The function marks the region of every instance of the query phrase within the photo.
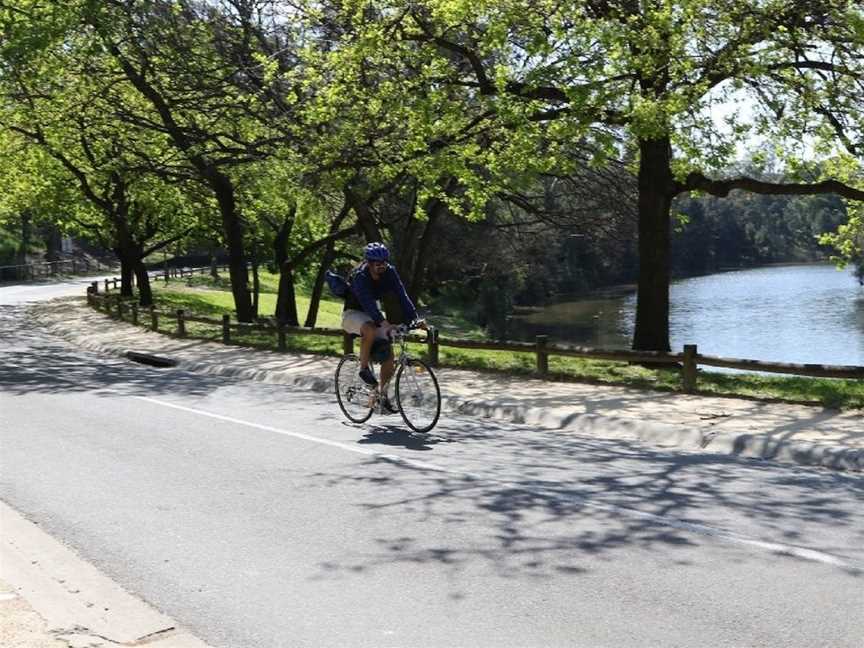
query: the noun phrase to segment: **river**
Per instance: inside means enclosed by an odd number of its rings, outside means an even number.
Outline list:
[[[675,281],[671,286],[670,336],[673,351],[680,351],[684,344],[697,344],[701,354],[768,361],[852,365],[864,366],[864,288],[859,285],[851,269],[840,271],[828,263],[769,267],[727,272]],[[512,317],[508,337],[528,339],[537,334],[548,334],[552,340],[599,347],[630,348],[635,318],[636,293],[630,292],[621,295],[552,304],[536,312]]]

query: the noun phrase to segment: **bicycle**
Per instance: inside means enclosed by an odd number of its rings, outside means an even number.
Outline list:
[[[427,433],[437,424],[441,408],[441,398],[439,386],[433,371],[426,362],[410,355],[407,346],[411,326],[400,324],[394,329],[390,343],[394,349],[398,346],[396,357],[395,388],[396,407],[402,418],[411,430],[418,433]],[[358,424],[366,422],[375,412],[383,413],[383,398],[378,385],[368,385],[359,376],[360,364],[358,355],[352,353],[344,356],[337,367],[335,375],[335,388],[337,400],[342,411],[349,420]],[[370,359],[370,367],[375,375],[374,359]]]

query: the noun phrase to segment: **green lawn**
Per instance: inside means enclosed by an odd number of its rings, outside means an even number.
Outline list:
[[[234,308],[233,296],[227,288],[221,289],[208,277],[199,276],[189,279],[172,279],[167,285],[162,281],[153,281],[154,297],[160,307],[173,309],[182,308],[200,314],[220,317],[226,313],[233,314]],[[327,328],[337,328],[341,326],[342,303],[324,294],[319,304],[316,326]],[[259,295],[259,314],[263,317],[273,316],[276,307],[278,278],[262,272],[262,290]],[[309,294],[298,289],[296,297],[298,313],[301,324],[305,321],[310,301]]]
[[[731,374],[699,371],[698,393],[815,404],[842,409],[864,409],[864,381],[742,374]],[[620,362],[549,356],[549,379],[560,381],[576,381],[602,383],[665,391],[679,391],[681,383],[680,371],[673,369],[656,369]],[[230,292],[213,285],[212,280],[197,276],[191,286],[174,279],[166,285],[162,282],[154,282],[154,295],[159,308],[173,310],[181,307],[190,313],[221,319],[222,314],[233,313],[233,299]],[[536,360],[533,353],[457,349],[440,347],[439,358],[441,365],[477,370],[529,375],[534,374]],[[335,355],[341,354],[341,339],[316,336],[287,336],[288,350]],[[432,314],[429,319],[439,327],[441,338],[454,337],[481,338],[481,332],[462,318]],[[342,302],[326,295],[320,303],[317,327],[340,328]],[[264,316],[271,316],[275,308],[277,278],[272,275],[262,276],[262,284],[268,290],[260,295],[259,312]],[[276,335],[250,332],[232,336],[233,343],[263,348],[276,349]],[[188,328],[189,337],[221,339],[220,331],[216,327],[191,323]],[[309,306],[309,295],[299,289],[297,296],[298,313],[302,324]],[[425,352],[425,345],[417,345],[416,352],[421,355]]]

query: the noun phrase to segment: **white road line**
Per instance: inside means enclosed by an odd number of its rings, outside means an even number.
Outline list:
[[[380,453],[370,449],[222,415],[146,397],[135,396],[134,398],[158,405],[231,423],[288,436],[310,442],[337,448],[350,452],[378,458],[397,464],[419,469],[462,476],[473,480],[496,484],[507,488],[542,496],[561,496],[560,492],[552,488],[544,488],[538,485],[527,485],[499,479],[478,473],[450,468],[397,455]],[[612,504],[594,502],[583,496],[572,496],[587,507],[608,513],[644,519],[656,524],[718,539],[731,543],[851,570],[864,571],[864,565],[858,565],[840,557],[817,550],[780,543],[763,541],[718,528],[683,521]]]

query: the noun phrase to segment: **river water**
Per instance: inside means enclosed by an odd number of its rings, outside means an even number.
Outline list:
[[[676,281],[671,288],[670,332],[672,351],[680,351],[684,344],[697,344],[701,354],[767,361],[851,365],[864,366],[864,288],[859,285],[851,269],[840,271],[828,263],[771,267],[722,273]],[[558,303],[534,313],[512,317],[508,337],[528,339],[537,334],[548,334],[552,340],[599,347],[629,348],[632,340],[636,300],[635,292],[615,296]]]

